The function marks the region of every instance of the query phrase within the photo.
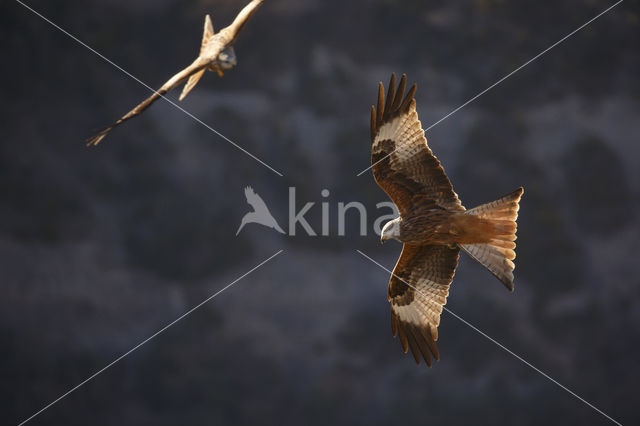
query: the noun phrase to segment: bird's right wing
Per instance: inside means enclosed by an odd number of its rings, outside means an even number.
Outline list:
[[[219,32],[224,32],[227,38],[227,45],[233,45],[239,33],[250,18],[257,10],[264,0],[253,0],[243,8],[239,13],[231,24]]]
[[[377,108],[372,107],[371,112],[372,162],[373,173],[376,181],[395,203],[402,215],[410,209],[414,194],[420,194],[433,200],[440,207],[455,211],[465,211],[440,163],[428,146],[416,109],[416,102],[414,98],[416,87],[415,83],[403,99],[406,83],[406,75],[402,76],[396,92],[396,74],[392,74],[387,97],[385,103],[384,88],[381,82],[379,86]]]
[[[431,367],[431,355],[439,361],[439,354],[436,344],[441,313],[446,302],[450,284],[453,278],[457,264],[460,250],[457,246],[453,248],[441,245],[420,246],[404,244],[402,252],[395,267],[389,284],[388,297],[391,304],[391,319],[393,335],[399,335],[405,354],[410,347],[415,360],[419,364],[422,355],[427,364]]]

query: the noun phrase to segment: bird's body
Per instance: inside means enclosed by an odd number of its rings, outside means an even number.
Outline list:
[[[417,211],[397,219],[399,232],[396,239],[404,243],[421,245],[438,244],[442,245],[457,244],[461,245],[489,243],[497,233],[508,235],[513,234],[513,230],[511,226],[460,212],[450,212],[443,208],[435,207]]]
[[[518,205],[523,192],[522,187],[493,202],[468,210],[461,203],[442,167],[429,148],[416,111],[415,84],[404,97],[407,78],[403,75],[396,92],[396,78],[392,75],[388,95],[385,102],[384,89],[380,82],[377,108],[371,108],[372,167],[375,180],[397,206],[401,216],[386,223],[381,232],[381,240],[395,239],[405,243],[389,283],[388,298],[391,304],[392,333],[399,336],[405,352],[410,349],[417,363],[423,358],[430,367],[432,356],[439,360],[438,348],[436,344],[441,313],[447,298],[461,249],[492,272],[509,290],[513,291],[513,276]]]
[[[206,15],[200,51],[198,57],[188,66],[173,76],[150,96],[118,120],[87,140],[87,145],[96,145],[114,128],[126,121],[140,114],[158,99],[162,97],[169,91],[186,81],[185,86],[179,98],[180,101],[192,90],[201,78],[206,70],[217,72],[219,76],[223,76],[223,71],[231,69],[237,62],[233,45],[239,32],[253,14],[264,0],[253,0],[238,14],[233,23],[215,34],[210,16]]]

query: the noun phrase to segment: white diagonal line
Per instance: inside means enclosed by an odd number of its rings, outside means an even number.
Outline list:
[[[168,324],[111,362],[104,367],[93,374],[83,381],[72,388],[26,419],[21,422],[18,426],[22,426],[66,397],[123,359],[160,334],[223,292],[227,289],[271,260],[283,252],[283,250],[280,250],[257,265],[221,289]]]
[[[245,149],[197,117],[164,95],[159,94],[156,90],[133,75],[94,49],[38,12],[20,0],[15,0],[20,4],[42,19],[98,56],[122,72],[165,100],[178,109],[231,144],[238,149],[278,175],[282,177],[284,175],[267,164],[256,156]]]
[[[505,80],[543,55],[569,38],[618,5],[624,1],[620,0],[588,21],[545,49],[529,60],[511,72],[504,76],[493,84],[465,102],[425,129],[424,132],[429,130],[477,99],[501,83]],[[397,148],[391,152],[360,172],[355,176],[360,176],[377,164],[387,158],[397,150]]]
[[[443,309],[466,325],[486,338],[508,353],[564,390],[605,417],[612,422],[620,426],[622,426],[620,423],[595,406],[542,371],[494,339],[453,312],[444,305]],[[395,274],[384,266],[361,251],[359,250],[355,250],[361,255],[392,275],[404,283],[415,291],[428,298],[428,296]]]

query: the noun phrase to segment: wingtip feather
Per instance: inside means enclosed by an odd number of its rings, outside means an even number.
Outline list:
[[[374,106],[372,104],[371,109],[371,115],[370,126],[371,136],[372,140],[375,137],[377,125],[376,120],[376,111]]]
[[[391,106],[390,111],[396,111],[400,105],[402,101],[403,96],[406,86],[406,74],[402,74],[394,99]]]
[[[86,139],[85,141],[87,147],[96,146],[104,139],[111,129],[112,128],[108,128],[104,130],[91,137]]]
[[[399,109],[403,111],[409,108],[414,98],[417,89],[417,85],[415,82],[410,89],[405,97],[403,102]]]
[[[384,107],[385,109],[383,116],[384,117],[388,116],[391,112],[391,107],[393,102],[395,98],[396,82],[396,78],[395,73],[392,73],[390,79],[386,102]]]
[[[384,86],[382,82],[379,82],[378,90],[377,111],[377,121],[378,123],[382,122],[384,110]]]

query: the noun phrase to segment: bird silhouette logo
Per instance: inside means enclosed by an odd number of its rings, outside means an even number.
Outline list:
[[[253,209],[253,211],[249,212],[243,217],[240,225],[236,233],[236,237],[246,224],[255,223],[274,229],[280,233],[285,234],[284,232],[270,212],[262,198],[254,191],[252,187],[247,186],[244,191],[247,202]]]

